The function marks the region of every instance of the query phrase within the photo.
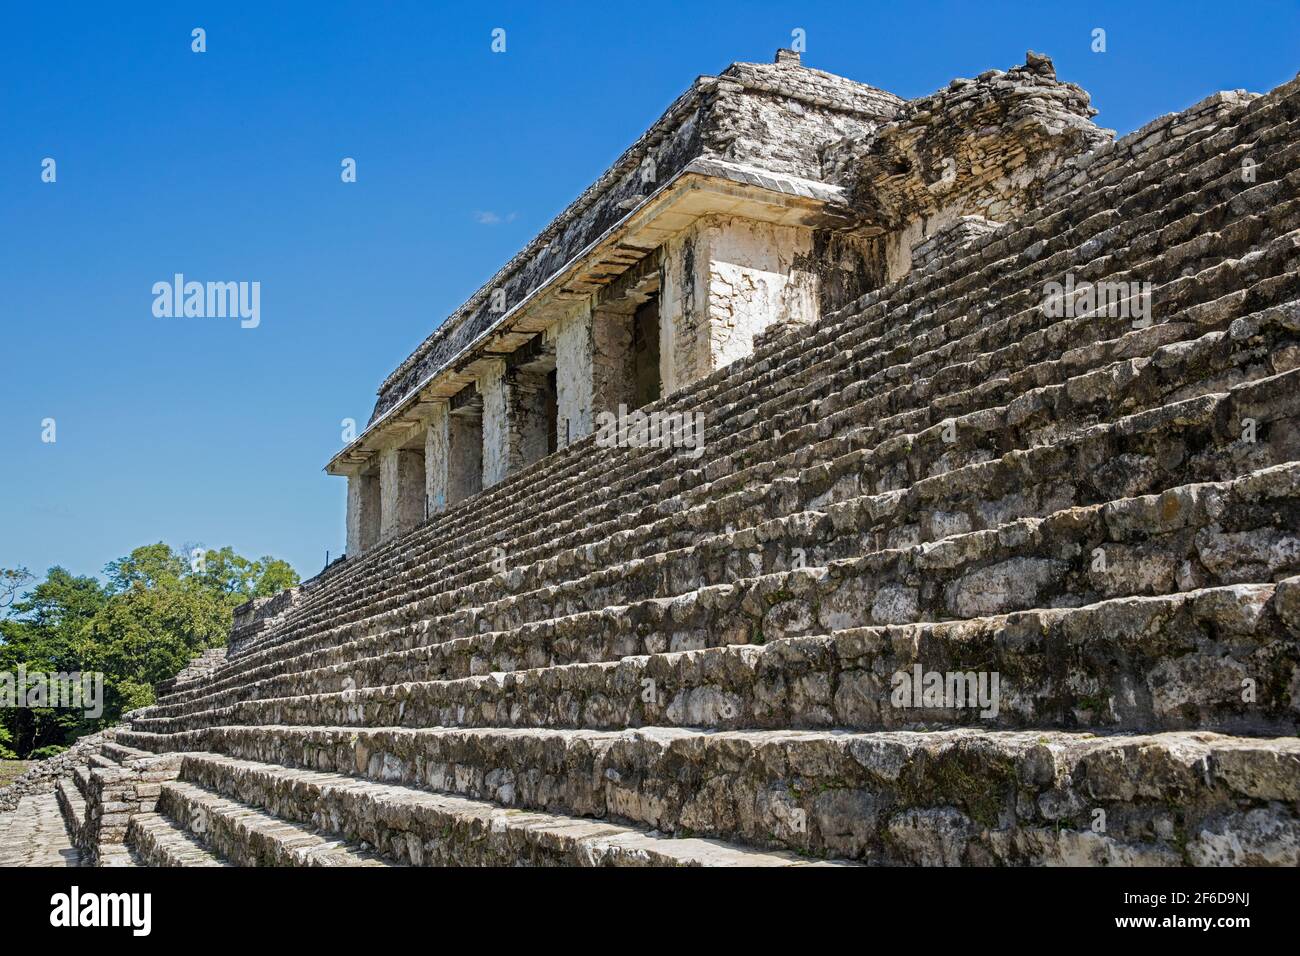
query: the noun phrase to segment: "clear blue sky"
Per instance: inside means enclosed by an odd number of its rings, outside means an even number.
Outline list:
[[[344,482],[320,471],[340,443],[340,419],[367,419],[378,383],[426,335],[591,181],[700,73],[716,73],[733,61],[768,61],[796,27],[807,31],[805,63],[912,97],[932,92],[954,78],[1021,63],[1029,47],[1053,56],[1060,76],[1092,91],[1099,123],[1126,132],[1223,88],[1271,89],[1300,69],[1300,5],[1292,3],[787,3],[587,3],[6,3],[0,16],[0,289],[3,293],[0,440],[0,565],[99,573],[106,562],[145,542],[229,544],[250,557],[272,552],[310,576],[344,544]],[[178,272],[197,279],[260,281],[261,327],[244,331],[232,319],[154,319],[150,286]],[[358,183],[340,183],[341,158],[357,159]],[[192,28],[207,30],[207,53],[190,52]],[[1107,30],[1107,53],[1090,52],[1092,28]],[[507,53],[489,51],[494,27],[507,29]],[[39,181],[44,157],[57,160],[57,183]],[[57,442],[40,441],[44,418],[57,420]]]

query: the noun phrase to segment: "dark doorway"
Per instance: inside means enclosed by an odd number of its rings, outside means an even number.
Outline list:
[[[632,349],[633,407],[637,408],[658,400],[661,395],[660,364],[659,311],[659,297],[655,294],[635,310],[632,325]]]

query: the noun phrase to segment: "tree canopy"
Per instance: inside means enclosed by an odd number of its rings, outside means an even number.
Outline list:
[[[75,576],[60,567],[51,567],[45,577],[18,597],[16,593],[34,579],[25,569],[0,569],[0,599],[12,584],[7,616],[0,620],[0,674],[35,673],[102,672],[105,710],[98,718],[87,718],[82,709],[0,706],[0,758],[23,757],[68,745],[76,738],[116,722],[122,713],[153,702],[153,684],[176,675],[198,652],[226,643],[234,608],[251,598],[269,596],[298,583],[299,577],[287,562],[267,556],[254,561],[236,554],[230,546],[185,557],[162,542],[139,547],[105,567],[103,584],[95,577]]]

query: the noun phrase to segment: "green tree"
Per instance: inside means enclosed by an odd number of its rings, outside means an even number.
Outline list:
[[[106,569],[111,595],[89,624],[81,657],[89,669],[105,672],[107,704],[114,718],[121,713],[153,702],[152,684],[176,674],[197,652],[226,643],[234,608],[252,597],[269,595],[299,582],[297,574],[284,562],[268,557],[252,562],[227,547],[204,552],[201,561],[188,561],[162,542],[138,548]]]
[[[12,748],[13,739],[12,735],[6,726],[0,722],[0,760],[10,760],[17,759],[17,754]]]
[[[286,562],[267,556],[252,562],[227,547],[204,552],[202,561],[192,562],[162,542],[139,547],[105,567],[105,585],[90,577],[76,577],[57,567],[13,605],[9,616],[0,621],[0,670],[14,672],[21,664],[30,672],[101,672],[104,676],[105,713],[97,720],[86,718],[82,712],[49,708],[0,708],[0,726],[9,737],[0,739],[0,751],[27,755],[70,744],[76,737],[116,722],[123,712],[153,703],[153,684],[175,675],[197,652],[226,643],[235,607],[253,597],[269,596],[298,583],[299,577]]]
[[[34,578],[26,568],[9,569],[5,568],[0,568],[0,610],[7,608],[12,604],[18,593]]]
[[[63,568],[53,567],[45,579],[12,604],[12,616],[0,621],[0,670],[15,676],[21,667],[29,673],[55,673],[81,670],[81,638],[87,625],[107,602],[108,595],[94,578],[74,576]],[[21,756],[41,747],[63,743],[76,729],[82,719],[79,713],[47,707],[33,708],[0,708],[0,721],[11,735],[13,747]]]
[[[205,552],[200,569],[194,572],[208,587],[237,599],[236,605],[250,598],[270,596],[298,583],[300,578],[288,563],[267,555],[254,562],[235,554],[232,548],[224,547],[218,551],[210,550]]]

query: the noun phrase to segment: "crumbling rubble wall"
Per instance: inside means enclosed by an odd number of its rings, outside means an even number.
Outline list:
[[[939,92],[907,103],[892,122],[866,135],[849,137],[828,147],[824,152],[825,176],[846,189],[848,204],[864,235],[883,235],[888,280],[897,279],[912,267],[912,248],[961,216],[978,216],[995,224],[1015,219],[1041,202],[1045,182],[1070,159],[1111,140],[1114,133],[1095,126],[1088,93],[1076,85],[1058,81],[1050,58],[1030,53],[1025,64],[1007,71],[991,70],[973,79],[957,79]]]

